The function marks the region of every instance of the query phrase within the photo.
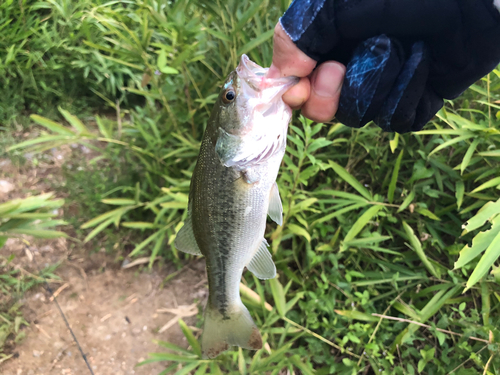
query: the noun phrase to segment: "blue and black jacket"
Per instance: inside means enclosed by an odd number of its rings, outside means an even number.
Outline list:
[[[500,61],[500,13],[497,8],[500,0],[295,0],[280,20],[282,27],[299,49],[319,63],[330,60],[339,61],[348,66],[336,118],[347,126],[362,127],[372,120],[384,130],[402,133],[421,130],[443,105],[443,99],[454,99],[476,81],[493,70]]]

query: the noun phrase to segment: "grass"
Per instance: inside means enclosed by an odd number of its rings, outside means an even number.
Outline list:
[[[21,315],[19,301],[27,290],[41,284],[47,279],[57,279],[53,272],[57,265],[49,267],[40,272],[40,275],[35,275],[15,265],[15,256],[13,254],[7,258],[0,256],[0,363],[12,357],[12,350],[15,346],[25,335],[21,328],[28,325]],[[61,220],[55,219],[54,209],[61,207],[65,202],[60,199],[53,199],[51,192],[35,196],[11,200],[0,204],[0,248],[5,245],[8,239],[27,235],[42,238],[49,238],[66,237],[65,233],[50,228],[66,224]],[[28,246],[28,241],[24,240]]]
[[[242,281],[243,296],[264,336],[267,347],[256,353],[234,350],[209,363],[199,358],[199,347],[188,327],[180,323],[192,349],[187,350],[168,343],[158,343],[163,352],[151,355],[147,361],[165,361],[165,374],[211,373],[277,374],[288,370],[305,374],[492,374],[500,372],[499,329],[500,294],[498,264],[499,251],[500,121],[500,71],[495,70],[454,102],[448,102],[423,132],[401,136],[384,133],[372,125],[359,129],[349,129],[340,124],[316,124],[296,115],[290,129],[287,151],[278,181],[285,214],[283,227],[269,226],[268,236],[278,271],[277,279],[261,282],[246,273]],[[0,75],[4,81],[16,76],[23,84],[10,84],[4,127],[15,126],[27,113],[43,131],[40,136],[11,148],[12,155],[27,148],[39,152],[73,142],[95,148],[100,156],[86,171],[106,174],[125,164],[123,180],[103,184],[99,179],[89,179],[89,185],[70,196],[71,204],[92,206],[79,217],[87,242],[99,237],[105,230],[119,233],[124,230],[136,230],[139,238],[129,256],[140,256],[161,257],[183,264],[189,256],[177,252],[172,242],[185,217],[189,184],[204,127],[219,86],[243,52],[262,65],[270,65],[272,28],[289,2],[184,0],[170,4],[149,0],[128,2],[72,1],[55,0],[47,2],[24,1],[22,10],[3,6],[2,17],[10,17],[18,26],[2,30],[17,56]],[[7,12],[21,12],[15,18]]]
[[[16,355],[14,350],[17,344],[23,340],[25,336],[24,328],[30,324],[23,318],[20,301],[26,291],[44,283],[44,280],[58,280],[59,278],[53,273],[57,267],[57,265],[50,266],[45,268],[37,275],[32,274],[21,268],[14,266],[14,257],[5,258],[0,256],[0,360],[0,364]]]

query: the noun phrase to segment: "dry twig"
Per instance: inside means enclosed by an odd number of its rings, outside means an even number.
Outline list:
[[[37,324],[34,324],[35,327],[45,336],[49,339],[51,339],[51,336],[42,328]]]
[[[170,320],[162,327],[160,329],[157,333],[161,333],[167,330],[175,324],[179,319],[196,315],[198,313],[198,309],[196,304],[190,305],[181,305],[176,308],[169,308],[157,309],[157,312],[164,313],[170,313],[176,316]]]
[[[54,301],[55,297],[56,299],[60,293],[65,289],[71,285],[69,283],[65,283],[55,291],[51,297],[49,298],[50,302]]]

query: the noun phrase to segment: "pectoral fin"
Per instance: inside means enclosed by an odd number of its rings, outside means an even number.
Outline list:
[[[202,254],[197,244],[196,240],[194,236],[192,225],[191,214],[188,210],[188,214],[183,227],[179,231],[174,242],[175,247],[179,250],[186,253],[199,256]]]
[[[247,269],[253,273],[257,278],[265,280],[266,279],[273,279],[276,275],[276,268],[271,255],[267,247],[268,247],[267,240],[263,239],[257,251],[250,262],[247,266]]]
[[[268,214],[272,220],[281,226],[283,222],[283,210],[278,188],[276,181],[271,188],[269,203]]]

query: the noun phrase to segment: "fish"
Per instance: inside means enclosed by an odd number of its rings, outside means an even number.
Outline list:
[[[276,275],[276,268],[264,237],[267,215],[280,226],[283,222],[283,210],[276,179],[285,152],[288,126],[292,115],[292,109],[282,101],[282,95],[299,81],[298,77],[266,78],[268,68],[263,68],[243,54],[237,68],[229,74],[219,94],[206,126],[196,165],[192,174],[186,218],[174,241],[175,248],[185,253],[205,256],[209,290],[209,294],[204,314],[204,324],[201,342],[203,358],[214,358],[234,345],[253,350],[262,349],[262,337],[249,312],[242,302],[239,293],[239,285],[245,267],[260,279],[273,279]]]

